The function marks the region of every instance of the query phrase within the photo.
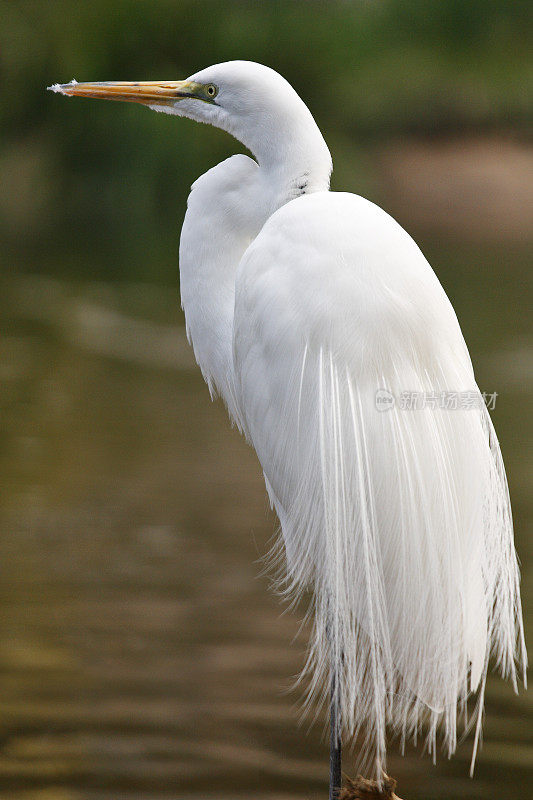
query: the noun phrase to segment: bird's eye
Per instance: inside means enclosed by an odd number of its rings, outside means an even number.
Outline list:
[[[217,94],[218,90],[216,86],[212,84],[208,84],[206,88],[206,92],[209,98],[213,99]]]

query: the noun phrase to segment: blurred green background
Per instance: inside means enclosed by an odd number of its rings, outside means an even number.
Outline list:
[[[178,79],[216,62],[237,58],[264,62],[281,72],[307,101],[330,146],[334,162],[333,187],[362,193],[392,213],[420,243],[454,304],[473,358],[480,389],[499,393],[493,416],[506,462],[514,507],[529,642],[533,633],[531,402],[533,355],[531,303],[533,58],[531,3],[519,0],[354,0],[350,2],[186,2],[182,0],[97,0],[79,3],[23,1],[0,4],[0,119],[1,387],[0,692],[0,797],[47,800],[188,798],[282,800],[325,797],[328,748],[320,725],[298,727],[297,694],[285,692],[304,660],[305,632],[292,644],[302,614],[283,614],[259,562],[275,530],[255,457],[228,423],[220,403],[212,405],[186,342],[178,296],[178,239],[190,184],[200,173],[243,147],[221,132],[132,106],[69,99],[45,92],[46,85],[71,80]],[[406,800],[477,798],[508,800],[533,796],[533,699],[493,678],[488,693],[484,744],[473,783],[467,776],[472,741],[463,742],[451,763],[442,756],[435,767],[411,748],[403,759],[392,748],[390,767]]]

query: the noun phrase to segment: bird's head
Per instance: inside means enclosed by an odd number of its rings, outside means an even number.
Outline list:
[[[269,67],[249,61],[231,61],[208,67],[181,81],[109,82],[54,84],[49,89],[66,95],[140,103],[154,110],[211,124],[228,132],[245,144],[260,160],[273,160],[276,149],[283,140],[285,148],[291,143],[303,148],[312,144],[316,149],[325,149],[329,161],[329,152],[309,110],[289,83],[280,75]]]

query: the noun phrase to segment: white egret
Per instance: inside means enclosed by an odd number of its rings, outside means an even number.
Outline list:
[[[207,172],[193,184],[181,235],[180,252],[181,291],[188,332],[198,362],[211,391],[222,395],[231,416],[257,451],[269,496],[281,522],[285,591],[293,597],[310,590],[313,630],[305,672],[310,675],[309,701],[331,695],[332,797],[340,785],[340,739],[362,734],[362,757],[380,786],[384,776],[387,727],[404,741],[424,733],[429,751],[434,755],[438,728],[449,756],[456,748],[459,710],[466,717],[466,698],[476,692],[474,760],[480,732],[485,682],[490,657],[514,685],[526,659],[509,496],[499,445],[475,381],[470,359],[454,310],[430,266],[411,237],[385,211],[359,196],[328,191],[332,164],[329,150],[308,108],[287,81],[269,67],[238,60],[211,66],[184,81],[64,84],[49,88],[70,95],[138,102],[156,110],[212,124],[234,135],[254,156],[235,155]]]

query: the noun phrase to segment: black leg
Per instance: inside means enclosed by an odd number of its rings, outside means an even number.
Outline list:
[[[332,678],[330,705],[330,771],[329,800],[338,800],[341,787],[341,742],[338,733],[338,700],[336,688],[336,680],[335,675]]]

